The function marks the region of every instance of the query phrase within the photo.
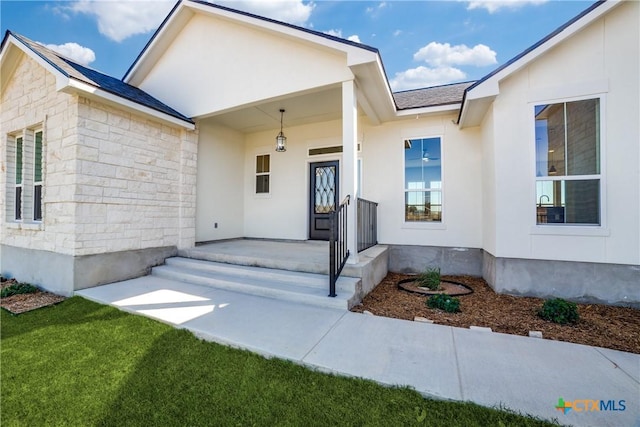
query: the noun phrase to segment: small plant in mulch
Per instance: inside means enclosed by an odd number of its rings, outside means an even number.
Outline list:
[[[577,306],[575,303],[558,298],[545,301],[542,307],[538,312],[538,316],[545,320],[560,324],[574,324],[578,322],[579,316]]]
[[[416,281],[419,287],[428,289],[434,291],[440,289],[441,277],[441,273],[439,268],[428,268],[427,270],[421,273],[416,277]]]
[[[440,309],[446,312],[451,313],[455,313],[460,312],[460,307],[459,309],[460,302],[459,298],[450,296],[445,294],[439,294],[431,296],[427,299],[426,304],[428,307],[433,308]]]
[[[2,289],[0,292],[0,298],[6,298],[14,295],[35,293],[39,291],[38,287],[25,283],[16,283]]]

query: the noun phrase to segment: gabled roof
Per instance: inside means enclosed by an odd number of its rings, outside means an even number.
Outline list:
[[[620,4],[622,0],[599,0],[578,15],[567,22],[545,37],[484,77],[465,90],[461,108],[459,112],[458,122],[461,128],[478,125],[489,105],[499,93],[499,82],[526,66],[537,58],[599,18]]]
[[[461,104],[465,90],[475,83],[472,81],[470,82],[456,83],[438,86],[397,92],[393,93],[398,110],[439,106],[457,104]]]
[[[346,66],[353,75],[358,84],[359,96],[363,105],[368,105],[367,115],[377,122],[395,118],[396,108],[379,53],[376,48],[287,23],[199,0],[179,0],[123,77],[123,81],[133,85],[143,87],[166,102],[171,102],[167,93],[158,94],[146,78],[154,72],[156,66],[167,65],[160,60],[167,52],[171,52],[172,44],[189,24],[192,18],[199,15],[231,23],[298,43],[332,54],[344,55]]]
[[[192,120],[143,91],[122,81],[79,64],[48,48],[21,35],[7,31],[0,47],[0,52],[4,53],[6,46],[10,40],[15,40],[23,46],[25,51],[34,54],[48,65],[56,72],[68,79],[83,83],[91,87],[115,96],[123,101],[127,101],[181,121],[183,126],[187,124],[193,126]],[[92,94],[100,96],[94,90]]]
[[[214,10],[223,11],[238,15],[288,28],[324,38],[328,40],[363,49],[379,55],[379,50],[374,47],[313,30],[262,16],[216,4],[203,0],[188,0],[192,3],[201,5]],[[163,30],[184,0],[179,0],[168,14],[126,72],[122,79],[124,81],[128,81],[130,75],[157,37]]]

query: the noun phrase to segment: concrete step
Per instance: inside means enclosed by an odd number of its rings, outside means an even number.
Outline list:
[[[314,274],[236,265],[175,257],[166,260],[166,265],[152,268],[152,275],[165,278],[237,292],[324,307],[348,309],[358,302],[356,298],[360,291],[361,285],[361,280],[356,278],[340,277],[336,285],[337,296],[333,298],[328,297],[329,287],[329,280],[327,276]]]
[[[202,260],[220,263],[249,266],[261,267],[271,269],[285,270],[299,272],[304,272],[323,275],[327,275],[329,270],[328,263],[329,256],[328,247],[326,251],[326,259],[317,260],[313,255],[306,259],[290,258],[279,256],[273,256],[267,253],[263,254],[247,254],[229,253],[222,249],[219,252],[214,249],[204,250],[197,247],[195,248],[183,249],[178,252],[179,257]]]

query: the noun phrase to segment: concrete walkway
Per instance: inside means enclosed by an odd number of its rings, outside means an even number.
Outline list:
[[[283,358],[323,371],[371,379],[383,384],[409,386],[428,397],[475,402],[485,406],[500,406],[547,419],[557,418],[560,423],[581,426],[640,426],[640,355],[569,343],[399,320],[290,303],[147,276],[131,280],[79,291],[77,295],[124,310],[148,316],[190,331],[201,338],[253,351],[269,357]],[[564,413],[555,409],[560,397],[566,401],[603,400],[609,410],[591,411],[592,405],[583,410],[585,402],[575,402],[577,408]]]

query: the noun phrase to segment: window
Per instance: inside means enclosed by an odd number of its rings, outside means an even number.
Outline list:
[[[33,184],[34,182],[33,191],[33,217],[34,221],[42,221],[42,184],[43,180],[42,145],[43,141],[42,140],[43,132],[40,131],[35,132],[34,151],[34,171]]]
[[[43,221],[43,192],[45,159],[44,154],[45,149],[44,132],[41,128],[36,130],[26,129],[6,136],[6,161],[7,167],[5,185],[5,216],[7,221],[16,221],[30,223]]]
[[[23,178],[23,137],[18,137],[15,141],[15,146],[16,150],[15,155],[15,198],[14,202],[15,210],[15,220],[22,220],[22,200]]]
[[[405,194],[405,222],[442,222],[442,179],[441,156],[441,137],[432,137],[434,138],[408,139],[404,141],[404,156],[405,172],[404,176]]]
[[[270,154],[260,155],[256,156],[256,181],[255,190],[256,194],[266,194],[270,193]]]
[[[535,106],[536,170],[536,195],[537,199],[536,210],[537,224],[601,225],[600,126],[600,98],[592,99]]]

